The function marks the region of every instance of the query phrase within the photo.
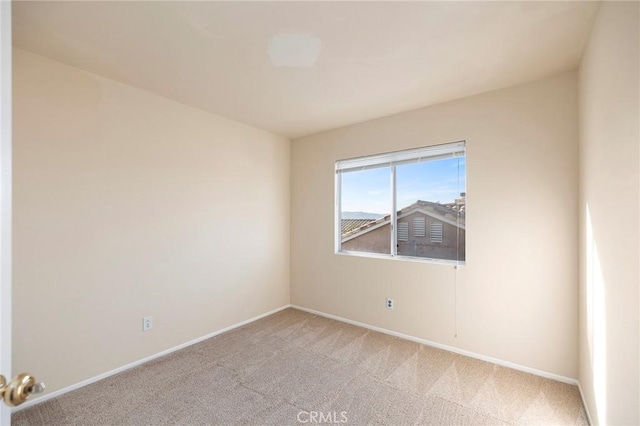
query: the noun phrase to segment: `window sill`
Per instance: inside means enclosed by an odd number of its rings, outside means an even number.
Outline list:
[[[394,255],[364,252],[344,251],[338,251],[334,253],[343,256],[350,256],[372,258],[377,259],[381,259],[403,261],[422,263],[433,264],[446,265],[454,267],[459,266],[466,266],[466,261],[460,261],[440,259],[436,259],[415,257],[396,255]]]

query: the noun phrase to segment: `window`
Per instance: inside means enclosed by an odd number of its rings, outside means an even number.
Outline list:
[[[464,263],[466,257],[465,245],[466,189],[466,142],[452,143],[336,161],[336,251],[340,253],[423,259]]]

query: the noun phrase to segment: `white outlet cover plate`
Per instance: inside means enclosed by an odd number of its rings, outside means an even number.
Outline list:
[[[151,316],[146,316],[148,317],[143,317],[143,331],[145,331],[150,330],[153,326],[153,317]]]

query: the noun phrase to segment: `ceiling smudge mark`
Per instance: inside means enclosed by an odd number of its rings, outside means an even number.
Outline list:
[[[308,34],[301,34],[292,33],[288,34],[277,34],[272,37],[269,43],[268,50],[268,55],[272,64],[278,67],[288,67],[301,68],[314,67],[320,55],[322,42],[319,38]]]

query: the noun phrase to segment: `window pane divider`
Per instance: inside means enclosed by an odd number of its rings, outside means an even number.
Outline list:
[[[338,253],[342,250],[342,232],[341,203],[341,187],[342,189],[341,174],[336,172],[335,185],[335,192],[336,196],[335,205],[335,222],[337,225],[335,231],[335,252]]]
[[[392,202],[390,218],[391,244],[391,248],[390,252],[391,256],[397,256],[397,202],[396,179],[396,166],[392,165],[390,168],[391,178],[391,194]]]

